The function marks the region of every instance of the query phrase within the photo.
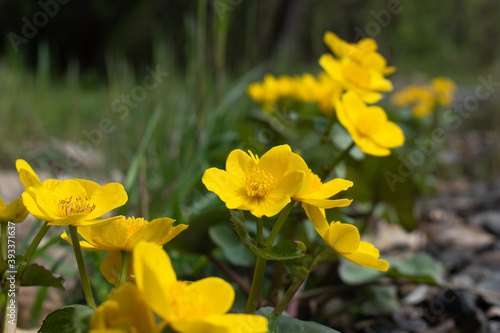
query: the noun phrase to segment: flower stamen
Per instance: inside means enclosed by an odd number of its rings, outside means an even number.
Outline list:
[[[277,182],[271,174],[257,167],[254,167],[250,175],[247,179],[245,183],[246,188],[248,196],[252,198],[263,198],[271,191],[277,186]]]
[[[61,215],[65,217],[70,215],[83,213],[88,214],[94,210],[96,206],[95,204],[91,204],[88,197],[77,196],[75,197],[71,196],[67,198],[59,200],[59,208]]]

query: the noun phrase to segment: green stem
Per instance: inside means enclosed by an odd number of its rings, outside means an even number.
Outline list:
[[[355,142],[353,141],[334,161],[325,172],[325,176],[328,177],[330,176],[330,173],[332,173],[337,165],[345,158],[347,157],[351,149],[355,146]]]
[[[257,241],[259,244],[263,244],[264,243],[263,238],[263,223],[262,218],[259,218],[257,221]]]
[[[49,229],[51,227],[47,224],[50,222],[46,221],[39,230],[35,237],[29,246],[25,253],[25,258],[27,263],[29,263],[40,242],[43,238]]]
[[[125,282],[127,277],[128,273],[129,266],[132,253],[127,251],[121,251],[121,267],[119,275],[118,282],[117,286],[118,286]]]
[[[324,133],[322,137],[322,142],[325,143],[329,141],[329,136],[334,123],[335,123],[335,119],[336,119],[334,114],[333,113],[329,120],[329,123],[328,123]]]
[[[273,227],[265,243],[265,246],[272,246],[284,223],[295,203],[296,202],[292,201],[283,209]]]
[[[7,227],[8,223],[6,222],[2,222],[1,224],[0,222],[1,236],[1,254],[4,260],[7,261]]]
[[[257,256],[257,258],[255,269],[253,277],[250,291],[245,310],[245,314],[252,314],[256,312],[257,307],[263,280],[267,260]]]
[[[308,276],[319,263],[327,258],[331,254],[332,250],[329,248],[325,248],[314,260],[311,265],[307,268],[305,267],[301,267],[291,286],[287,290],[274,309],[272,313],[274,316],[275,314],[277,319],[287,307],[290,302],[305,280]]]
[[[77,263],[79,271],[86,302],[89,307],[96,308],[95,302],[92,293],[87,273],[80,245],[80,243],[76,226],[71,226],[70,224],[69,228],[74,250]]]

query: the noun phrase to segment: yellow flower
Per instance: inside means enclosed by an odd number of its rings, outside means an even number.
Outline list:
[[[431,86],[436,94],[437,95],[438,103],[446,107],[450,107],[453,103],[453,95],[456,89],[456,86],[452,80],[448,78],[443,77],[439,77],[431,80]]]
[[[385,75],[392,74],[395,70],[395,68],[391,66],[387,68],[386,59],[377,52],[378,46],[375,40],[371,38],[362,39],[357,43],[348,43],[341,39],[334,33],[327,31],[324,36],[324,42],[338,58],[350,58],[354,60],[364,67],[375,70]]]
[[[335,80],[342,84],[346,90],[352,91],[359,95],[361,99],[367,103],[374,103],[380,100],[383,96],[382,94],[376,91],[391,91],[393,87],[391,82],[383,77],[382,73],[363,66],[350,58],[342,58],[339,60],[335,59],[331,54],[325,54],[321,56],[319,63],[328,74]]]
[[[396,106],[407,106],[412,105],[412,112],[416,118],[422,118],[434,111],[436,102],[436,94],[430,87],[426,86],[417,86],[411,85],[406,88],[393,95],[392,99],[392,103]]]
[[[40,220],[49,221],[49,225],[65,225],[82,226],[105,222],[118,217],[98,220],[96,219],[112,210],[126,203],[128,197],[122,185],[117,183],[111,183],[101,186],[96,183],[90,181],[72,180],[65,180],[57,183],[54,188],[48,188],[43,185],[29,186],[22,195],[23,202],[29,212]]]
[[[146,304],[144,297],[138,289],[133,283],[127,282],[117,288],[112,289],[105,302],[100,305],[91,316],[90,321],[90,328],[89,333],[152,333],[158,331],[156,327],[154,317],[151,311]]]
[[[334,179],[324,184],[322,182],[320,178],[310,170],[306,163],[300,155],[292,153],[292,168],[296,170],[303,170],[305,175],[302,187],[293,197],[292,199],[318,207],[325,208],[344,207],[349,205],[353,200],[345,199],[329,199],[340,192],[344,191],[353,186],[353,182],[339,178]]]
[[[394,148],[400,146],[404,143],[404,135],[401,129],[394,123],[388,120],[385,112],[381,107],[375,106],[366,106],[360,98],[354,93],[349,91],[343,95],[341,100],[336,105],[336,111],[339,121],[352,136],[353,140],[360,149],[367,154],[378,156],[390,155],[390,148]]]
[[[386,260],[379,259],[379,252],[372,243],[365,242],[360,240],[360,235],[358,229],[354,226],[349,224],[337,222],[328,223],[326,219],[324,210],[304,203],[302,205],[307,215],[313,224],[316,230],[323,239],[325,243],[341,256],[348,260],[361,266],[368,267],[382,271],[387,271],[389,268],[389,264]]]
[[[276,215],[291,201],[291,197],[295,195],[301,188],[304,176],[304,172],[297,170],[289,170],[292,155],[291,148],[287,145],[281,145],[271,149],[260,158],[252,153],[247,154],[240,150],[233,150],[229,155],[226,162],[226,170],[211,168],[205,171],[202,180],[208,190],[215,193],[225,202],[228,209],[237,209],[248,210],[257,217]]]
[[[21,198],[18,198],[12,201],[10,204],[6,205],[0,196],[0,222],[6,223],[9,222],[18,223],[24,221],[27,216],[28,212],[26,208],[23,203]]]
[[[223,332],[228,333],[267,332],[267,319],[261,316],[238,314],[228,314],[235,297],[235,292],[229,283],[217,277],[210,277],[194,282],[178,281],[172,266],[170,259],[165,251],[157,245],[141,241],[135,248],[133,253],[134,257],[133,262],[137,287],[141,290],[149,307],[174,330],[181,333],[188,332]]]
[[[80,241],[80,246],[84,249],[92,251],[98,251],[111,252],[103,260],[100,266],[100,271],[110,283],[117,284],[117,280],[121,265],[121,251],[125,251],[132,252],[137,243],[141,241],[151,242],[159,245],[163,245],[176,237],[179,233],[188,228],[188,225],[182,224],[172,227],[175,220],[168,218],[161,218],[155,219],[150,222],[142,218],[138,218],[121,216],[117,219],[102,223],[86,227],[77,227],[78,233],[87,241]],[[64,230],[61,237],[72,244],[72,242]]]

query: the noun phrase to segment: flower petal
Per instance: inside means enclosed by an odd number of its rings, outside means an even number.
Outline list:
[[[103,251],[103,249],[95,246],[86,241],[80,241],[80,245],[83,249],[91,251]],[[61,238],[66,241],[72,245],[73,245],[72,239],[67,235],[66,231],[63,231],[62,235],[61,233]],[[78,228],[78,232],[80,233],[80,228]]]
[[[172,227],[172,224],[176,221],[169,218],[159,218],[151,221],[142,227],[128,239],[124,248],[128,251],[132,251],[134,247],[139,241],[143,240],[149,242],[155,243],[159,245],[163,245],[178,235],[179,233],[188,228],[188,225],[182,224]]]
[[[281,196],[273,195],[271,191],[265,198],[253,198],[249,204],[250,208],[249,209],[252,214],[260,219],[263,215],[264,216],[272,217],[279,213],[291,200],[289,196]]]
[[[388,148],[394,148],[403,145],[404,141],[404,135],[400,127],[391,121],[386,121],[380,128],[372,137],[373,140],[377,145]]]
[[[96,189],[95,190],[90,198],[90,203],[96,205],[95,209],[89,214],[89,219],[94,219],[100,217],[105,214],[114,209],[123,205],[127,202],[128,198],[127,194],[122,184],[116,183],[109,183],[105,185]]]
[[[19,159],[17,160],[16,161],[16,168],[19,173],[21,182],[22,182],[26,189],[30,187],[30,186],[34,186],[41,185],[41,183],[37,175],[31,167],[25,160]]]
[[[338,253],[343,257],[361,266],[368,267],[382,271],[387,271],[390,265],[387,261],[379,259],[379,252],[373,244],[367,242],[361,241],[357,250],[353,253]]]
[[[319,235],[323,238],[325,234],[329,227],[328,223],[325,216],[325,210],[312,205],[307,204],[303,201],[302,206],[306,213],[309,219],[312,223]]]
[[[149,306],[159,316],[165,320],[175,319],[174,311],[170,306],[168,302],[168,296],[169,286],[177,281],[176,275],[172,267],[170,259],[165,251],[158,244],[148,243],[143,241],[138,243],[135,247],[133,253],[134,258],[133,265],[137,287],[142,291]]]
[[[303,199],[302,202],[311,205],[321,208],[325,209],[329,209],[337,207],[345,207],[350,205],[352,201],[351,199],[338,199],[334,200],[328,199]]]
[[[340,254],[353,253],[357,250],[360,244],[360,235],[358,229],[354,226],[350,224],[337,222],[332,222],[323,237],[324,241],[328,245]]]
[[[260,159],[258,163],[258,167],[263,170],[268,172],[274,177],[278,180],[282,177],[287,169],[288,169],[291,157],[291,149],[289,145],[281,145],[272,148],[263,155]]]
[[[326,183],[321,185],[319,191],[314,192],[307,196],[307,198],[314,199],[323,199],[330,198],[340,192],[344,191],[353,186],[353,182],[351,181],[339,178],[336,178]]]
[[[235,149],[228,156],[226,163],[226,171],[236,183],[242,185],[246,177],[250,172],[255,165],[255,163],[250,156],[246,153],[239,149]]]
[[[186,314],[193,318],[201,318],[216,315],[224,314],[231,309],[235,296],[234,290],[230,284],[222,279],[217,277],[208,277],[189,284],[183,291],[182,299],[186,298],[188,300],[197,300],[194,307],[192,302],[177,302],[176,312],[180,314],[179,316]]]
[[[202,178],[202,183],[206,186],[208,190],[217,194],[221,200],[225,202],[228,209],[249,209],[248,202],[250,199],[242,185],[232,181],[232,178],[229,173],[223,170],[215,168],[211,168],[206,170]]]
[[[93,225],[89,227],[82,227],[78,229],[90,228],[90,237],[89,241],[94,244],[104,249],[108,252],[126,250],[125,246],[130,237],[130,235],[127,229],[124,225],[123,222],[125,218],[123,217],[119,219],[113,219],[106,222]],[[131,252],[131,248],[129,252]]]
[[[115,252],[110,252],[103,260],[100,265],[100,271],[107,281],[111,283],[116,286],[118,283],[118,278],[120,273],[121,267],[121,251]],[[133,271],[132,265],[130,265],[128,271],[130,275]]]
[[[22,193],[22,197],[23,203],[29,212],[31,214],[37,218],[43,221],[47,221],[48,217],[40,210],[34,199],[32,195],[29,191],[24,191],[26,192]]]
[[[37,186],[32,186],[27,189],[23,194],[23,202],[27,208],[30,213],[40,219],[47,221],[52,221],[63,217],[57,208],[57,204],[59,203],[59,199],[54,193],[54,192],[46,188],[41,185]],[[41,213],[40,217],[34,214],[38,214]],[[30,196],[32,200],[27,197]],[[34,204],[36,208],[32,205]]]
[[[208,317],[202,320],[192,320],[176,321],[171,324],[172,328],[181,333],[201,332],[206,333],[218,333],[222,332],[231,333],[263,333],[268,331],[267,319],[263,316],[244,314],[224,314],[222,315],[217,315]]]

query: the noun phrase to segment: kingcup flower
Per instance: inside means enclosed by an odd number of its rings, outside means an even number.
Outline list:
[[[445,107],[449,107],[453,104],[454,98],[454,93],[456,89],[456,85],[451,79],[444,77],[439,77],[431,80],[431,86],[433,90],[437,96],[437,102]]]
[[[145,242],[141,242],[134,248],[133,261],[136,284],[138,288],[143,294],[147,304],[155,312],[157,316],[164,320],[164,324],[169,325],[174,331],[182,333],[201,332],[223,332],[228,333],[267,332],[267,319],[261,316],[241,314],[228,314],[236,295],[230,284],[220,278],[214,277],[205,278],[195,282],[178,281],[172,266],[170,259],[160,246]]]
[[[324,210],[304,203],[302,205],[307,215],[313,224],[319,235],[323,238],[324,242],[338,254],[348,260],[358,265],[371,268],[382,271],[387,271],[389,268],[389,264],[386,260],[379,259],[379,252],[372,243],[365,242],[360,240],[360,235],[358,229],[354,226],[346,223],[334,222],[328,223],[326,219]]]
[[[127,282],[116,288],[112,289],[106,300],[93,313],[90,320],[90,328],[89,333],[151,333],[158,332],[155,322],[153,314],[147,305],[142,294],[133,283]]]
[[[390,149],[400,146],[404,143],[404,135],[401,129],[395,123],[388,120],[385,112],[380,106],[368,106],[362,101],[358,95],[353,92],[346,92],[336,106],[336,113],[340,123],[344,126],[349,133],[356,144],[364,153],[377,156],[384,156],[390,154]]]
[[[132,252],[137,243],[141,241],[145,241],[161,245],[165,244],[174,238],[181,232],[189,227],[185,224],[181,224],[174,227],[172,226],[175,220],[168,218],[161,218],[155,219],[149,222],[145,219],[132,217],[126,218],[122,216],[116,219],[90,226],[77,228],[78,232],[86,241],[80,241],[81,248],[91,251],[102,251],[110,253],[103,260],[100,267],[100,271],[110,283],[117,284],[117,272],[119,272],[121,264],[122,251]],[[72,244],[72,242],[64,230],[61,237]]]
[[[344,207],[349,205],[353,200],[345,199],[328,199],[343,191],[344,191],[353,186],[353,182],[339,178],[334,179],[324,184],[322,182],[320,178],[310,170],[306,163],[300,155],[292,153],[292,167],[296,170],[300,170],[304,171],[305,177],[301,188],[293,197],[293,199],[314,206],[327,209],[337,207]]]
[[[6,205],[0,196],[0,223],[5,223],[9,222],[18,223],[24,221],[27,216],[28,212],[26,208],[23,203],[21,198],[14,199],[10,204]]]
[[[226,162],[226,170],[211,168],[205,171],[202,180],[207,189],[215,193],[225,202],[228,209],[237,209],[248,210],[254,215],[259,218],[264,215],[270,217],[277,214],[290,202],[292,197],[300,190],[305,175],[303,171],[291,169],[292,157],[291,148],[287,145],[281,145],[271,149],[260,158],[250,152],[246,153],[241,150],[233,150],[229,155]]]
[[[22,195],[23,202],[29,212],[39,219],[50,222],[49,225],[65,225],[82,226],[96,224],[119,218],[120,217],[113,217],[106,219],[98,219],[98,218],[116,208],[125,204],[128,198],[126,193],[122,185],[117,183],[111,183],[101,186],[91,181],[75,180],[65,180],[57,183],[53,188],[47,187],[42,184],[28,187]]]

